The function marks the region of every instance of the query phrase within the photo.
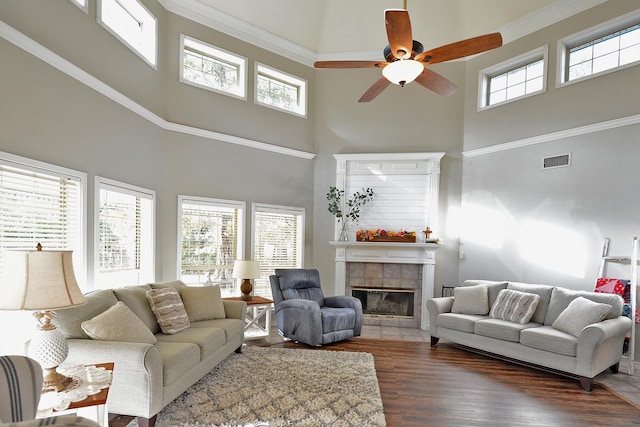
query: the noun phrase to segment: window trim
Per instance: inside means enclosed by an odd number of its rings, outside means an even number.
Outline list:
[[[486,68],[479,71],[478,95],[477,112],[483,111],[524,99],[547,92],[548,68],[548,45],[544,45],[540,47],[492,66]],[[488,96],[489,80],[493,77],[517,68],[527,65],[541,59],[543,62],[543,82],[542,89],[494,104],[488,105]]]
[[[308,104],[308,82],[307,80],[256,61],[254,61],[254,103],[258,105],[293,115],[298,117],[307,118]],[[258,75],[265,75],[272,79],[278,80],[284,83],[298,87],[298,109],[295,111],[289,110],[273,105],[260,102],[257,95],[258,91]]]
[[[216,93],[247,101],[247,95],[248,58],[187,35],[180,33],[179,72],[179,82]],[[214,54],[206,52],[199,52],[204,55],[217,60],[235,65],[239,68],[239,79],[236,91],[231,92],[197,83],[184,78],[184,63],[185,39],[201,44],[208,48],[213,50],[221,56],[229,56],[238,61],[232,61],[218,57]]]
[[[0,151],[0,165],[4,165],[23,169],[38,173],[52,174],[57,176],[79,182],[80,188],[79,193],[80,197],[79,206],[80,211],[78,220],[79,226],[79,242],[81,253],[74,256],[76,262],[74,262],[74,274],[80,285],[80,288],[86,291],[91,289],[88,282],[87,255],[87,173],[20,156]]]
[[[152,24],[152,29],[148,34],[153,34],[153,48],[147,52],[140,49],[127,40],[103,21],[102,16],[103,0],[97,0],[96,21],[101,26],[132,51],[151,67],[157,71],[158,53],[158,20],[144,5],[140,0],[128,0],[136,3],[136,7],[140,8],[137,12],[129,10],[121,2],[124,0],[109,0],[117,3],[128,13],[137,20],[147,25]],[[151,19],[147,21],[141,18],[149,18],[139,16],[140,13],[147,13]]]
[[[640,65],[640,60],[598,72],[569,81],[567,80],[567,63],[570,49],[583,43],[594,40],[636,24],[640,24],[640,9],[638,9],[610,20],[558,40],[557,45],[556,88],[564,87],[573,84],[615,72],[635,66]]]
[[[245,259],[246,213],[246,201],[240,201],[196,196],[184,195],[178,195],[176,227],[177,238],[176,247],[176,277],[179,281],[181,277],[182,257],[182,216],[183,214],[182,207],[185,202],[191,202],[199,204],[206,204],[218,207],[226,207],[238,209],[240,212],[238,220],[238,240],[237,255],[238,259]]]
[[[152,254],[150,259],[151,265],[149,268],[151,272],[151,282],[155,281],[156,243],[156,216],[157,212],[156,201],[156,191],[115,180],[96,175],[94,179],[94,257],[93,268],[91,274],[91,281],[92,289],[96,289],[95,285],[100,263],[100,190],[103,189],[111,190],[141,198],[150,199],[152,203],[151,228],[151,250]]]

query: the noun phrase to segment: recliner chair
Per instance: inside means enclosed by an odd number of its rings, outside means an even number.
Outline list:
[[[318,346],[352,338],[360,335],[362,326],[362,305],[359,299],[349,296],[337,296],[325,297],[321,288],[319,273],[317,269],[276,269],[275,274],[270,276],[270,282],[275,308],[275,312],[279,333],[286,338],[314,346]]]
[[[100,427],[98,423],[83,417],[72,415],[55,416],[42,419],[35,419],[40,398],[43,381],[43,372],[41,366],[34,360],[24,356],[16,355],[0,356],[0,426],[7,425],[22,427],[50,426],[85,427]]]

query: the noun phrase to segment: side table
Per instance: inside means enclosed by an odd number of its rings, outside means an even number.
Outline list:
[[[247,311],[245,315],[245,340],[257,339],[269,336],[271,325],[271,308],[274,301],[260,296],[252,296],[251,300],[245,301],[247,304]],[[228,297],[223,300],[241,300],[241,297]],[[259,322],[259,320],[264,317],[265,323],[264,328]]]
[[[103,363],[94,365],[70,367],[62,372],[73,379],[72,385],[57,393],[51,391],[43,394],[40,401],[39,415],[45,416],[75,413],[80,416],[94,420],[103,427],[108,427],[108,412],[106,408],[106,403],[112,378],[114,363]]]

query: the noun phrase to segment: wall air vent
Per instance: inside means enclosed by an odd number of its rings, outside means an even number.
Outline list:
[[[547,157],[543,158],[543,169],[546,169],[562,167],[566,167],[570,166],[571,154],[564,154],[555,156]]]

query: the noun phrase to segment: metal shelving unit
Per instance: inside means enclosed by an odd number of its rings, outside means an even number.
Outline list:
[[[628,359],[628,374],[633,375],[634,371],[635,349],[636,319],[635,317],[637,301],[638,269],[638,254],[639,246],[638,237],[634,237],[632,247],[631,256],[612,256],[608,255],[608,251],[610,240],[609,238],[605,238],[599,271],[598,278],[604,278],[606,270],[607,263],[630,264],[630,292],[629,301],[631,314],[632,324],[629,340],[629,348],[627,353],[623,357]]]

